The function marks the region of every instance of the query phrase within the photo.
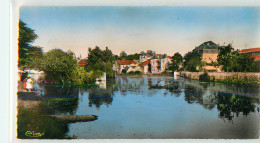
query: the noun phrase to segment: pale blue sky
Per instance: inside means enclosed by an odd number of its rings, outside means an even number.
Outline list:
[[[20,7],[20,19],[27,23],[29,27],[35,30],[39,37],[34,44],[43,47],[45,52],[54,48],[60,48],[66,51],[70,48],[78,56],[86,57],[88,53],[88,47],[94,47],[97,45],[104,49],[106,45],[111,49],[114,54],[118,54],[123,50],[129,53],[141,52],[150,49],[160,53],[165,53],[172,56],[176,51],[184,54],[204,42],[210,40],[218,44],[229,43],[233,42],[234,48],[238,49],[260,47],[259,36],[260,36],[259,29],[259,7],[180,7],[104,7],[91,6],[87,7]]]

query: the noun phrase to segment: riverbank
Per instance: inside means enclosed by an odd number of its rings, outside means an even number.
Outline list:
[[[158,74],[119,74],[115,76],[117,77],[173,77],[173,73],[162,73]]]
[[[200,80],[218,82],[232,83],[239,84],[260,84],[260,73],[246,72],[209,72],[206,74],[203,72],[180,72],[180,76],[189,79]]]

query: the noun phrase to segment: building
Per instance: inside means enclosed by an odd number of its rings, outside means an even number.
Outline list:
[[[113,68],[113,70],[117,73],[121,74],[123,69],[128,68],[129,68],[130,64],[135,64],[135,62],[131,60],[121,59],[123,60],[118,60],[114,63]]]
[[[169,63],[171,63],[171,61],[168,56],[164,56],[161,58],[157,58],[160,56],[156,56],[152,59],[151,60],[150,62],[151,66],[151,73],[154,74],[158,74],[166,71],[168,68]]]
[[[202,60],[208,63],[216,62],[217,61],[217,57],[219,53],[220,47],[220,46],[211,41],[209,41],[202,43],[200,46],[196,47],[195,47],[194,51],[199,53],[200,55],[201,53],[202,59]]]
[[[139,64],[140,68],[141,66],[142,73],[146,74],[151,72],[151,63],[150,65],[151,60],[148,60],[144,62]]]
[[[244,49],[240,50],[240,53],[245,53],[249,55],[250,55],[250,56],[255,58],[256,61],[256,59],[260,60],[259,58],[260,56],[260,48],[251,48],[249,49]]]
[[[248,49],[244,49],[240,50],[240,53],[244,53],[250,55],[250,58],[254,58],[254,59],[256,62],[257,66],[257,70],[260,71],[260,48],[252,48]]]
[[[215,71],[220,72],[221,70],[221,65],[220,67],[216,67],[211,65],[208,65],[210,64],[213,62],[217,62],[217,58],[220,50],[220,46],[211,41],[208,41],[203,43],[197,47],[195,47],[194,52],[196,52],[200,54],[201,54],[202,61],[205,61],[207,64],[207,65],[203,66],[203,69],[209,71]]]

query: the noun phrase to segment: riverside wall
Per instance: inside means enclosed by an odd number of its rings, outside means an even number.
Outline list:
[[[228,79],[236,79],[240,80],[247,79],[253,80],[260,81],[260,72],[208,72],[208,74],[210,78],[211,81],[224,81]],[[187,72],[183,71],[185,72],[180,72],[180,76],[190,79],[200,80],[200,75],[204,74],[204,72]]]

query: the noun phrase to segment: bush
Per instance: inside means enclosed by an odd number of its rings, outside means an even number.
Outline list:
[[[134,74],[142,74],[142,72],[140,71],[135,71]]]

